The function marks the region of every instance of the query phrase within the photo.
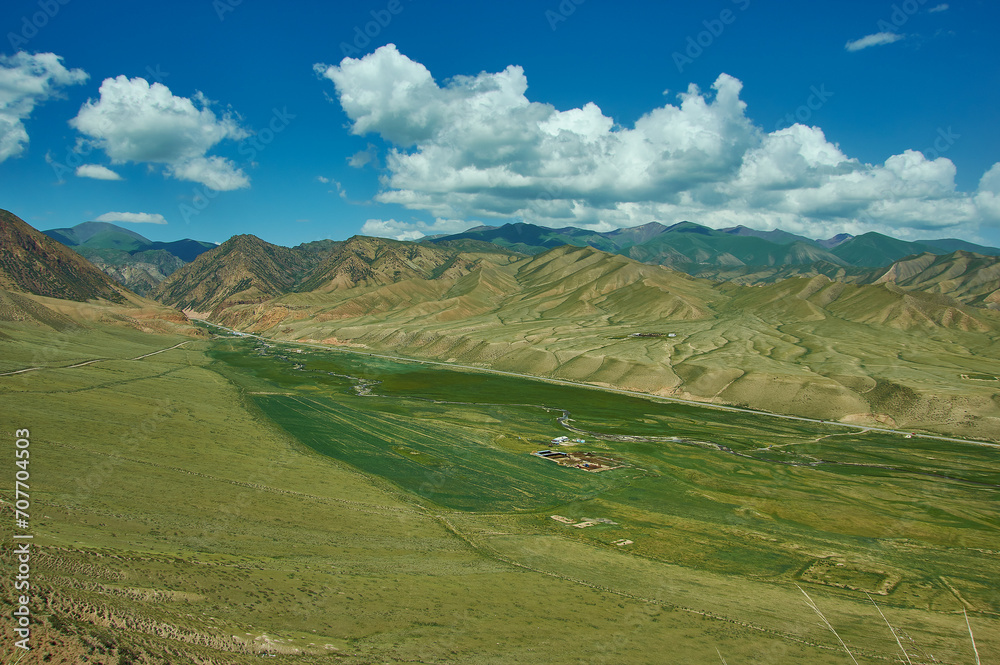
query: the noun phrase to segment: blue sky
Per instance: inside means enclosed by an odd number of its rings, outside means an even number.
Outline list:
[[[470,3],[399,0],[264,3],[257,0],[86,3],[79,0],[7,1],[0,13],[0,204],[42,230],[97,219],[112,221],[158,241],[189,237],[217,242],[243,232],[283,245],[363,233],[405,238],[520,220],[552,226],[577,225],[604,230],[654,221],[783,228],[813,237],[875,230],[907,238],[952,236],[1000,244],[1000,72],[996,32],[1000,8],[994,1],[793,3],[751,0],[611,3],[601,0],[552,0]]]

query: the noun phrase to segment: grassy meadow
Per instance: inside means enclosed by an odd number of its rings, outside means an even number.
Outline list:
[[[60,331],[4,322],[0,373],[36,366],[43,369],[0,377],[4,431],[31,429],[34,651],[19,662],[163,663],[250,663],[269,652],[277,663],[713,663],[850,663],[852,657],[808,605],[805,590],[859,662],[976,663],[964,609],[983,663],[1000,659],[999,449],[918,439],[690,406],[517,378],[239,338],[207,340],[95,324]],[[588,440],[575,448],[613,456],[627,466],[593,475],[529,455],[563,433]],[[11,557],[4,556],[3,603],[14,597]],[[16,659],[6,610],[2,662]],[[552,517],[605,519],[582,529]],[[10,483],[3,483],[2,509],[12,514]],[[566,410],[570,415],[573,435],[556,421]],[[1,542],[11,543],[8,514]]]

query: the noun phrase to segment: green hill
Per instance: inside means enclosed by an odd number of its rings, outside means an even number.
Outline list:
[[[780,244],[755,236],[735,235],[709,229],[705,227],[676,229],[672,226],[669,231],[628,250],[627,255],[631,258],[644,262],[676,267],[687,272],[693,271],[696,265],[725,266],[758,266],[805,265],[820,261],[836,264],[846,264],[843,260],[814,244],[797,241],[791,244]]]
[[[203,253],[215,247],[215,243],[188,239],[168,242],[152,242],[143,251],[151,251],[162,250],[180,259],[186,263],[192,261]]]
[[[936,253],[948,253],[961,250],[959,251],[971,252],[983,255],[994,256],[1000,255],[1000,248],[985,246],[958,239],[950,238],[945,239],[927,240],[921,240],[920,243],[933,247],[939,251]]]
[[[758,237],[779,244],[791,244],[799,242],[814,245],[819,244],[815,241],[803,236],[791,233],[778,229],[766,231],[762,231],[739,225],[735,227],[720,229],[721,232],[733,235]]]
[[[876,267],[887,266],[904,257],[928,252],[933,253],[940,253],[929,245],[916,242],[910,242],[897,239],[874,232],[870,232],[855,237],[833,248],[832,253],[848,264],[856,266]]]
[[[51,229],[42,232],[68,246],[73,247],[83,245],[96,249],[112,248],[117,249],[133,249],[149,245],[151,241],[139,234],[106,222],[91,222],[82,223],[70,228]]]

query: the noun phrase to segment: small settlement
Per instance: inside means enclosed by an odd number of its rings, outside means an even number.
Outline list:
[[[563,466],[577,468],[591,472],[598,472],[620,468],[626,466],[618,460],[590,452],[566,452],[550,450],[540,450],[530,454],[551,461]]]

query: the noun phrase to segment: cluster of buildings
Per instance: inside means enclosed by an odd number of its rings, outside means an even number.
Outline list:
[[[540,450],[530,454],[556,463],[562,466],[567,466],[577,468],[591,472],[597,472],[620,468],[625,465],[611,458],[597,455],[591,452],[566,452],[551,450]]]

